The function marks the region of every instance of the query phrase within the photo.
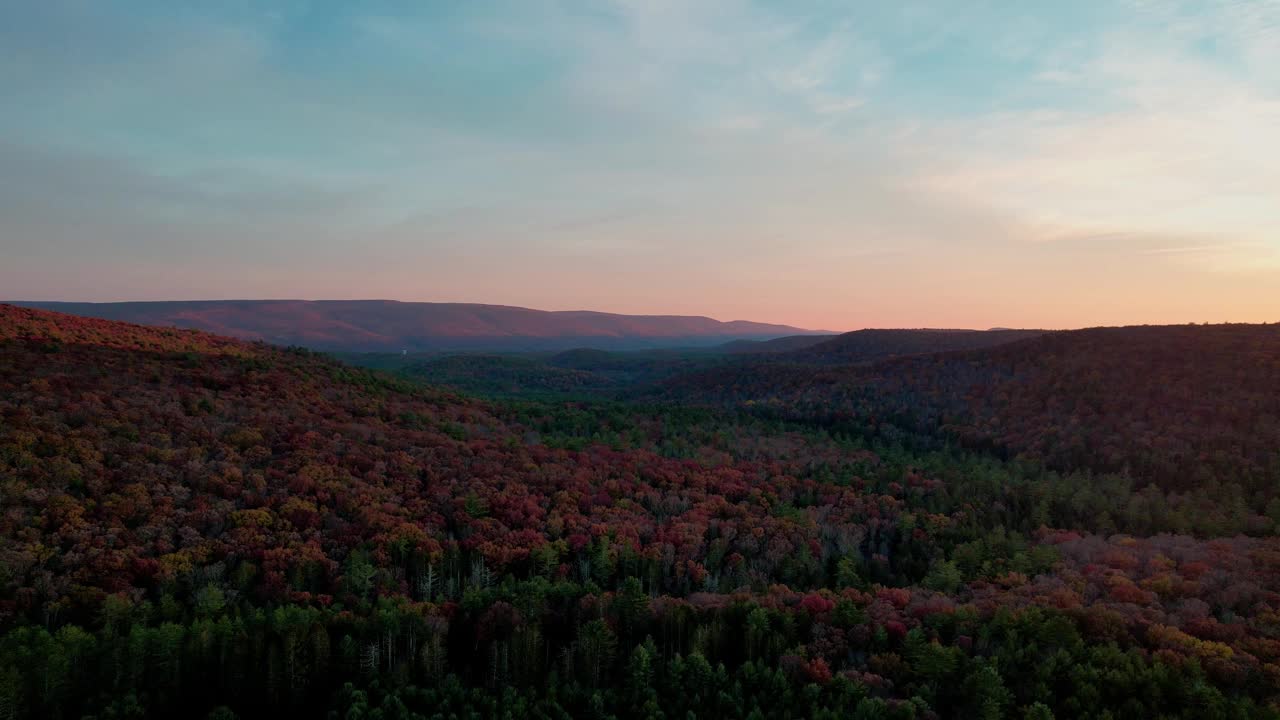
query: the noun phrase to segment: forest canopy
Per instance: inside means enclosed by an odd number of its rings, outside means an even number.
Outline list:
[[[823,368],[775,358],[693,367],[632,398],[474,398],[298,349],[0,305],[0,718],[280,717],[389,718],[439,717],[1280,718],[1280,502],[1280,328],[1265,326],[1139,328],[1053,333],[988,348]]]

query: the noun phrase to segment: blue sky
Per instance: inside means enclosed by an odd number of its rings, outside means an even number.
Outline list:
[[[367,297],[494,302],[540,307],[707,314],[841,329],[877,325],[1079,325],[1136,322],[1280,320],[1280,5],[1273,0],[1010,2],[468,1],[404,2],[0,2],[0,297],[91,300],[242,297]]]

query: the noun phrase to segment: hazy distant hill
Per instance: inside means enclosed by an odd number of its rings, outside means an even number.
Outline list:
[[[734,354],[773,354],[782,353],[805,349],[830,340],[834,335],[795,335],[765,340],[735,340],[716,347],[717,351]]]
[[[244,338],[337,351],[504,350],[557,350],[585,346],[614,349],[685,345],[713,345],[728,339],[761,339],[809,332],[795,327],[740,321],[723,322],[700,316],[635,316],[586,311],[543,311],[517,307],[478,304],[401,302],[380,300],[328,301],[275,300],[247,300],[239,301],[183,301],[103,303],[19,302],[13,304],[91,317],[154,325],[170,325]]]

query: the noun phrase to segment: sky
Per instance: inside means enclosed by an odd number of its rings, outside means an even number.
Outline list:
[[[405,2],[0,0],[0,299],[89,301],[245,298],[361,298],[498,303],[540,308],[711,315],[834,330],[868,327],[1071,327],[1143,323],[1280,321],[1280,0],[875,1],[849,0],[428,0]]]

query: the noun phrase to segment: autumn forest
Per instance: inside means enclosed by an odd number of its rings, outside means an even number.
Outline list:
[[[436,718],[744,718],[973,719],[1280,718],[1280,325],[1147,326],[1066,331],[891,331],[679,350],[582,350],[476,354],[324,353],[168,327],[147,326],[0,305],[0,718],[332,718],[336,720]]]

